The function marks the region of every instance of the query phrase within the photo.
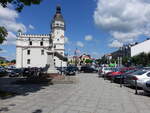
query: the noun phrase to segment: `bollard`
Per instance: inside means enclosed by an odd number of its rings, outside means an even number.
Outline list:
[[[121,75],[120,82],[120,87],[122,87],[123,79],[123,75]]]
[[[113,77],[111,77],[111,83],[113,83]]]
[[[105,75],[104,73],[104,80],[106,80]]]
[[[135,94],[137,95],[138,94],[137,87],[137,80],[135,78]]]

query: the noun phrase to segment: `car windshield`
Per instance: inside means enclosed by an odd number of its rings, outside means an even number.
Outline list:
[[[20,72],[20,70],[18,69],[14,69],[14,72]]]
[[[116,72],[120,71],[120,68],[114,68],[113,71]]]
[[[74,69],[75,71],[75,68],[73,67],[67,67],[67,70],[73,70]]]
[[[143,70],[139,70],[134,72],[131,74],[137,75],[141,75],[147,72],[148,71]]]
[[[104,70],[111,70],[113,69],[109,67],[105,67]]]
[[[132,73],[136,71],[137,70],[128,70],[124,73]]]

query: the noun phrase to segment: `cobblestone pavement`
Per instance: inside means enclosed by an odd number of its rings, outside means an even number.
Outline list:
[[[106,80],[105,82],[102,78],[98,78],[96,74],[80,74],[76,76],[78,80],[79,81],[75,84],[56,84],[48,86],[45,86],[39,90],[35,92],[28,93],[28,95],[21,95],[7,99],[0,100],[0,113],[150,113],[150,97],[147,96],[137,95],[134,94],[134,90],[126,87],[120,88],[118,84],[111,83]]]

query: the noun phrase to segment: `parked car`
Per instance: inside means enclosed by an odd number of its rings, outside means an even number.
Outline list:
[[[141,69],[141,70],[136,71],[126,76],[126,82],[131,86],[135,86],[135,79],[137,81],[137,85],[138,87],[142,87],[143,82],[146,80],[150,80],[150,70],[145,70]]]
[[[30,76],[31,74],[31,69],[29,68],[24,68],[23,71],[22,75],[25,76]]]
[[[22,70],[20,69],[11,69],[10,71],[9,69],[8,76],[11,77],[17,77],[22,76]]]
[[[66,67],[57,67],[57,69],[60,73],[64,73],[66,69]]]
[[[112,72],[107,73],[106,76],[107,79],[113,80],[113,79],[115,76],[123,74],[124,72],[120,70],[122,69],[118,68],[114,68],[112,71]]]
[[[101,67],[98,71],[99,77],[102,77],[106,74],[113,71],[114,68],[112,67]]]
[[[76,75],[76,69],[73,67],[67,67],[64,72],[65,75]]]
[[[4,76],[7,75],[7,71],[3,68],[0,68],[0,76]]]
[[[98,72],[96,69],[89,66],[83,66],[82,68],[81,66],[80,72],[89,73]]]
[[[144,91],[144,92],[149,93],[150,93],[150,80],[145,80],[147,81],[143,82],[142,87]]]
[[[120,82],[121,79],[123,84],[125,81],[123,80],[125,80],[127,75],[132,73],[138,70],[136,69],[130,69],[132,70],[127,70],[125,71],[124,69],[124,72],[120,74],[118,74],[115,76],[113,76],[113,81],[117,83],[121,83]]]

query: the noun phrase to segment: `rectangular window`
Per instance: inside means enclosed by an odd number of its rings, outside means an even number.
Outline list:
[[[27,50],[27,55],[30,55],[30,50]]]
[[[40,45],[43,46],[43,41],[42,42],[41,40]]]
[[[29,45],[32,45],[32,41],[31,42],[30,40]]]
[[[30,64],[30,59],[27,59],[27,64]]]
[[[41,50],[41,55],[44,55],[44,50]]]

